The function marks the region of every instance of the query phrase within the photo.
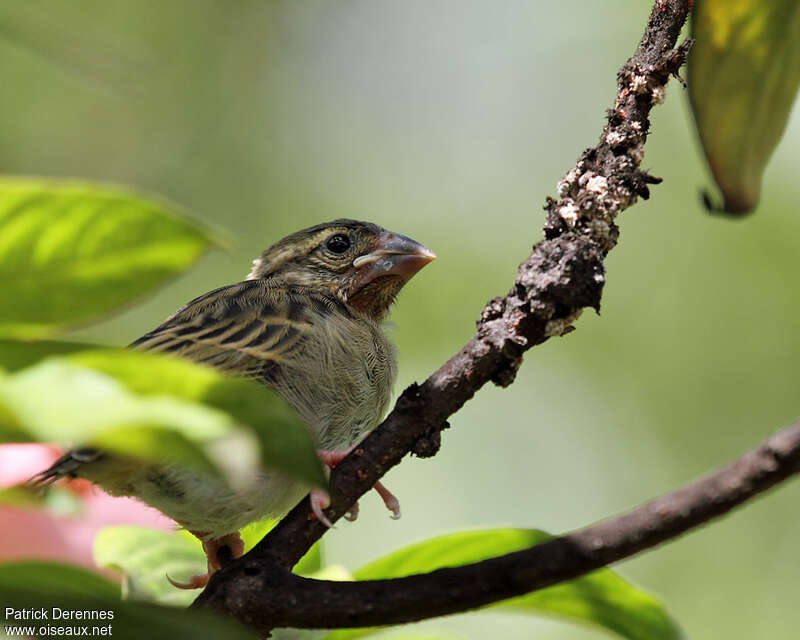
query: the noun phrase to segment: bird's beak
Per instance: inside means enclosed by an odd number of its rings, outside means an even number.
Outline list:
[[[360,289],[370,282],[385,276],[397,276],[405,283],[424,266],[436,258],[435,254],[428,248],[412,239],[396,233],[384,231],[377,237],[374,247],[370,253],[356,257],[352,264],[356,272],[353,284],[356,289]]]

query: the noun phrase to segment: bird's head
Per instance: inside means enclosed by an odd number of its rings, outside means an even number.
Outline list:
[[[437,256],[421,244],[405,236],[388,231],[374,224],[346,219],[340,219],[296,232],[270,247],[257,259],[247,279],[280,278],[292,284],[299,284],[336,297],[349,306],[378,320],[385,315],[398,292],[413,275]]]

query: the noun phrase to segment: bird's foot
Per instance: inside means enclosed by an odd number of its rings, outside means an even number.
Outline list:
[[[390,517],[395,520],[400,519],[401,515],[400,504],[396,496],[380,482],[376,482],[373,487],[380,496],[386,507],[391,513]]]
[[[213,572],[209,568],[209,573],[205,574],[199,574],[191,576],[187,581],[181,582],[174,580],[167,574],[166,578],[171,585],[177,588],[187,590],[204,588],[207,584],[210,578],[210,576]]]
[[[329,528],[334,528],[333,523],[324,515],[324,510],[330,506],[330,494],[325,489],[315,488],[311,490],[309,495],[312,511],[318,520],[323,524]]]
[[[324,510],[330,506],[330,495],[326,490],[319,488],[311,489],[310,496],[311,509],[317,519],[322,523],[329,528],[335,528],[332,522],[324,515]],[[349,521],[355,521],[359,513],[359,505],[356,501],[348,510],[343,517]]]
[[[330,497],[326,490],[314,489],[311,493],[311,502],[312,510],[317,518],[324,524],[329,527],[333,526],[322,511],[330,505]],[[399,500],[380,482],[376,482],[373,488],[377,491],[385,505],[391,512],[392,519],[399,519],[401,516]],[[323,450],[317,450],[318,456],[323,463],[330,468],[334,467],[350,453],[354,447],[335,451]],[[350,508],[344,516],[349,522],[357,519],[359,512],[359,505],[357,501]]]
[[[238,531],[215,539],[206,539],[209,534],[204,532],[190,531],[190,533],[201,540],[203,550],[207,556],[208,570],[207,574],[200,574],[192,576],[185,582],[178,582],[167,576],[167,580],[176,588],[185,589],[192,589],[205,588],[212,574],[221,568],[218,556],[219,550],[226,546],[230,551],[232,558],[240,558],[244,550],[244,544]]]

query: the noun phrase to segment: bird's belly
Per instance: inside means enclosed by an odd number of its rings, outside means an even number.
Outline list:
[[[164,513],[186,529],[209,534],[213,538],[238,530],[248,523],[283,514],[309,491],[309,486],[278,472],[263,470],[253,474],[252,478],[234,488],[228,486],[216,479],[186,468],[171,465],[167,466],[150,466],[129,481],[136,483],[134,494],[138,499]]]

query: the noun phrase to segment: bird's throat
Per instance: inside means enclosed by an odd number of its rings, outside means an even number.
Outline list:
[[[374,279],[349,296],[347,302],[351,307],[360,312],[368,315],[376,321],[382,320],[388,312],[390,307],[398,293],[405,283],[404,278],[394,275],[388,275]]]

